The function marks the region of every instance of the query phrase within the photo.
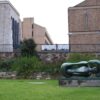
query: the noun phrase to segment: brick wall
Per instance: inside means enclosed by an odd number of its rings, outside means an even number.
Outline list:
[[[69,37],[70,45],[70,51],[73,52],[100,52],[100,34],[74,34],[69,36],[70,38]]]
[[[74,8],[69,9],[69,20],[68,18],[69,24],[69,32],[94,32],[92,31],[96,32],[94,31],[100,31],[100,7],[98,8],[90,8],[92,9],[88,8],[82,7],[84,8],[79,9],[81,8],[74,9]]]
[[[93,51],[94,53],[94,51],[98,52],[100,51],[99,47],[100,48],[98,44],[100,44],[100,0],[85,0],[85,1],[79,4],[74,7],[70,7],[68,10],[68,17],[69,29],[69,33],[72,33],[69,35],[69,39],[70,49],[71,51],[84,52],[82,51],[87,52]],[[80,44],[78,45],[71,45],[73,44]],[[96,44],[95,46],[91,44]],[[92,45],[87,45],[90,44]]]

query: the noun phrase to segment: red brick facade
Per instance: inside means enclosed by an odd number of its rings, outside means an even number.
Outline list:
[[[79,4],[74,7],[70,7],[68,10],[68,14],[69,28],[69,34],[70,32],[69,38],[69,42],[71,51],[82,52],[80,51],[84,52],[87,52],[86,48],[87,49],[88,47],[88,51],[91,51],[92,53],[92,49],[94,53],[95,49],[92,48],[94,48],[94,44],[100,44],[100,0],[86,0],[84,1],[83,2]],[[92,46],[84,46],[85,49],[83,51],[83,48],[81,44],[87,45],[89,44]],[[81,46],[77,48],[77,45],[75,48],[75,45],[70,45],[73,44],[78,44]],[[100,51],[99,49],[97,50],[96,48],[96,52]],[[93,46],[91,45],[92,43],[93,45]]]

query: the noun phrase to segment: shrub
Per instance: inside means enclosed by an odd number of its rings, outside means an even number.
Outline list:
[[[66,60],[69,62],[74,62],[83,61],[87,61],[93,59],[98,59],[95,54],[89,53],[70,53],[69,56],[70,57]]]
[[[0,71],[10,71],[11,69],[11,65],[13,64],[14,60],[12,59],[8,60],[1,60],[0,63]]]
[[[45,72],[51,74],[59,73],[60,69],[61,63],[47,63],[49,64],[45,63],[44,63],[41,61],[36,57],[19,57],[21,58],[17,58],[12,65],[12,69],[13,71],[17,71],[18,74],[16,74],[22,78],[28,78],[35,72]]]
[[[50,74],[55,74],[60,72],[60,69],[62,62],[57,62],[59,63],[47,63],[49,64],[43,63],[41,67],[41,71],[44,71],[49,73]]]
[[[23,40],[25,41],[21,42],[21,55],[24,56],[34,56],[35,55],[36,57],[37,54],[35,50],[36,46],[35,42],[33,41],[35,40],[29,39],[27,40]]]
[[[19,76],[24,78],[28,78],[35,70],[36,72],[39,67],[40,63],[38,59],[39,58],[33,57],[20,57],[22,58],[17,58],[13,64],[12,65],[12,69],[13,71],[17,71],[18,75]]]

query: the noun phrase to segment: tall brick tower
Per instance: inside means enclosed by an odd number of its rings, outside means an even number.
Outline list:
[[[69,32],[69,40],[70,48],[71,52],[100,52],[100,44],[99,46],[100,42],[100,0],[86,0],[77,5],[73,7],[70,7],[68,10]]]

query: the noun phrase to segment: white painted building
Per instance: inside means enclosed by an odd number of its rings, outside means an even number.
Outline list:
[[[21,23],[20,19],[19,14],[12,4],[7,0],[0,0],[0,52],[14,52],[14,49],[15,51],[18,47],[20,43],[21,29]]]

